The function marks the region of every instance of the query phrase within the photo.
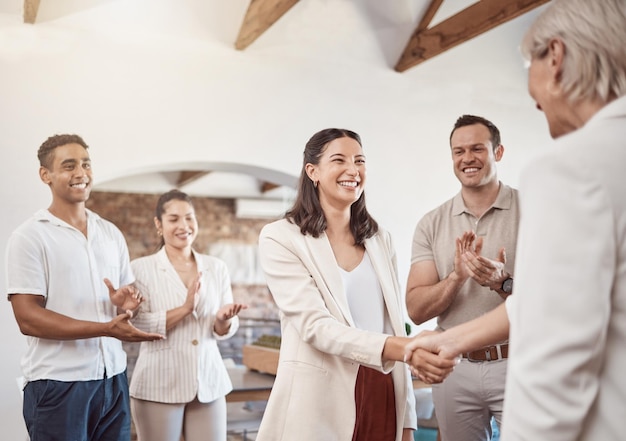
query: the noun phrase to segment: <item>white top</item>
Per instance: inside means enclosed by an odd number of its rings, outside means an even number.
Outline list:
[[[74,227],[54,216],[48,210],[41,210],[16,229],[9,238],[6,256],[7,292],[9,296],[16,294],[36,294],[46,298],[45,308],[76,319],[97,322],[108,322],[117,315],[117,309],[110,301],[108,289],[102,280],[108,277],[116,288],[134,282],[129,263],[128,251],[123,235],[112,223],[87,210],[87,237]],[[64,381],[84,381],[104,378],[104,373],[109,377],[123,372],[126,368],[126,355],[119,340],[111,337],[104,337],[74,340],[55,340],[32,337],[27,337],[28,349],[22,360],[22,370],[26,381],[45,379]]]
[[[382,333],[393,333],[387,317],[382,290],[379,281],[367,252],[365,252],[362,260],[359,265],[350,272],[346,271],[339,267],[344,285],[348,303],[356,328]]]
[[[155,254],[133,260],[131,264],[137,279],[137,284],[145,299],[133,323],[142,330],[159,333],[166,336],[164,340],[141,343],[138,359],[131,377],[130,395],[140,399],[168,403],[184,403],[192,401],[197,394],[199,402],[209,402],[225,395],[232,390],[231,382],[216,342],[230,337],[237,331],[239,324],[238,317],[232,318],[228,334],[221,336],[213,331],[217,311],[225,304],[233,303],[230,279],[226,264],[219,259],[194,252],[198,271],[202,272],[201,286],[197,305],[194,311],[166,333],[166,312],[185,303],[187,289],[162,248]]]

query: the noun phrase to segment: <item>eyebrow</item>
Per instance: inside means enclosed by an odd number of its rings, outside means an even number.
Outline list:
[[[467,145],[462,145],[452,146],[451,149],[457,149],[472,148],[480,146],[481,147],[486,147],[486,144],[481,142],[478,142],[480,143],[476,143]]]
[[[164,213],[165,216],[176,217],[186,216],[190,216],[194,215],[195,212],[194,211],[190,211],[188,212],[183,214],[171,213]]]
[[[335,153],[328,156],[331,158],[335,156],[339,156],[343,157],[347,156],[342,153]],[[356,157],[354,158],[365,158],[365,155],[363,154],[359,154],[354,156]]]
[[[66,159],[61,162],[61,165],[70,164],[72,164],[78,162],[76,159],[70,158],[68,159]],[[91,161],[89,157],[81,159],[81,162],[88,163],[92,162]]]

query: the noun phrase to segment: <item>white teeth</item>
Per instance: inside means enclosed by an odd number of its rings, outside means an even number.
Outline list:
[[[84,189],[88,186],[87,185],[86,183],[81,183],[77,184],[72,184],[71,187],[75,188]]]
[[[348,187],[352,187],[353,188],[357,186],[359,184],[355,181],[343,181],[338,183],[342,186]]]
[[[466,173],[470,173],[479,171],[478,170],[478,168],[467,168],[463,170]]]

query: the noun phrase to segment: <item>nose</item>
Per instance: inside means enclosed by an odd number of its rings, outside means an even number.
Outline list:
[[[352,176],[358,176],[359,174],[359,169],[356,163],[350,163],[348,166],[348,173]]]
[[[472,161],[474,156],[472,152],[468,149],[463,153],[462,160],[465,162],[470,162]]]

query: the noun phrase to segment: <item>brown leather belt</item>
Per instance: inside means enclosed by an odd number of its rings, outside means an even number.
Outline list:
[[[474,351],[462,354],[462,357],[466,359],[471,362],[475,362],[494,361],[508,358],[508,349],[509,345],[508,344],[503,344],[495,345],[487,347]]]

